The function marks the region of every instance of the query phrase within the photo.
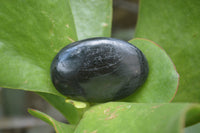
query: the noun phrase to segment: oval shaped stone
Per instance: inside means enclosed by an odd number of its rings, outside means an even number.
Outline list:
[[[148,64],[146,59],[142,52],[136,47],[128,42],[117,39],[111,38],[99,37],[101,38],[92,38],[75,42],[68,45],[61,50],[55,57],[51,65],[51,78],[54,85],[57,90],[64,95],[72,99],[81,101],[94,102],[105,102],[114,100],[118,100],[126,97],[130,95],[145,82],[148,74]]]

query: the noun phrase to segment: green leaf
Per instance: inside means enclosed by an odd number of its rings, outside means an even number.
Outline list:
[[[77,110],[73,105],[65,102],[65,99],[67,98],[63,97],[62,97],[50,94],[44,93],[39,92],[41,93],[36,93],[39,95],[49,103],[53,106],[64,115],[67,120],[70,124],[77,124],[81,118],[81,110]]]
[[[44,121],[45,123],[46,121],[49,125],[53,126],[56,132],[57,133],[72,133],[74,132],[74,128],[76,128],[72,125],[70,125],[59,122],[55,120],[49,116],[37,110],[32,109],[28,109],[28,112],[35,117],[36,117]]]
[[[155,103],[170,102],[174,96],[177,88],[178,84],[179,77],[173,64],[171,60],[163,49],[159,46],[153,42],[145,39],[137,38],[139,39],[134,39],[129,42],[131,43],[140,49],[144,54],[147,59],[149,66],[149,74],[147,79],[142,87],[141,87],[134,93],[130,96],[124,99],[123,101],[134,102],[151,103]]]
[[[162,46],[167,52],[174,62],[177,68],[177,70],[180,75],[180,86],[177,94],[174,101],[191,102],[200,102],[200,87],[199,83],[200,75],[200,60],[199,62],[200,56],[200,24],[200,16],[199,18],[200,10],[200,0],[175,0],[177,1],[169,0],[141,0],[140,4],[139,17],[136,30],[136,37],[140,37],[149,39],[154,41]]]
[[[200,105],[194,104],[178,104],[173,103],[167,104],[148,104],[142,103],[140,104],[117,102],[102,104],[93,107],[88,110],[84,115],[77,128],[76,126],[75,133],[85,132],[86,133],[94,132],[92,133],[112,133],[110,132],[119,133],[133,133],[131,132],[138,133],[180,133],[184,128],[184,124],[188,125],[193,124],[188,117],[194,119],[199,117],[200,111]],[[199,119],[196,123],[200,121]]]
[[[111,30],[112,10],[112,0],[70,0],[71,6],[76,27],[77,35],[79,40],[92,37],[102,37],[102,36],[106,37],[110,37]]]
[[[50,64],[54,57],[61,48],[75,40],[77,40],[75,28],[73,18],[68,0],[44,0],[40,1],[30,0],[1,0],[0,9],[0,65],[0,86],[6,88],[11,88],[27,90],[31,91],[44,92],[60,95],[54,88],[51,82],[50,77]]]

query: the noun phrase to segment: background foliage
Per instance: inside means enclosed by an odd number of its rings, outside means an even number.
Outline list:
[[[199,76],[200,70],[200,60],[199,62],[200,54],[200,38],[199,40],[200,34],[200,20],[199,16],[200,12],[200,0],[189,0],[191,1],[183,0],[175,0],[177,1],[169,0],[150,0],[152,1],[145,0],[141,0],[138,21],[136,31],[136,37],[140,37],[149,39],[154,41],[163,47],[172,59],[174,63],[181,78],[180,79],[179,89],[174,101],[181,102],[200,102],[200,87],[199,83],[200,75]]]
[[[65,97],[58,93],[52,85],[49,72],[51,62],[53,58],[60,49],[70,43],[85,38],[100,36],[111,37],[112,4],[112,0],[70,0],[45,0],[41,1],[27,0],[0,0],[0,74],[0,86],[6,88],[21,89],[35,92],[47,101],[64,115],[71,125],[62,123],[41,112],[33,109],[29,109],[30,114],[41,119],[54,127],[57,133],[72,132],[106,132],[124,132],[128,132],[132,131],[140,133],[149,131],[154,132],[166,132],[178,133],[182,131],[184,126],[189,126],[200,122],[200,108],[199,104],[179,103],[169,103],[174,97],[178,83],[178,75],[174,66],[170,58],[174,61],[180,76],[180,87],[174,101],[187,102],[200,102],[200,96],[198,80],[200,79],[199,74],[199,54],[200,50],[198,37],[199,37],[200,26],[199,22],[200,4],[199,0],[190,0],[192,1],[180,0],[175,1],[169,0],[159,0],[155,1],[141,0],[140,4],[139,17],[136,30],[136,37],[141,37],[130,41],[130,42],[142,50],[147,58],[149,63],[150,72],[146,83],[134,94],[122,100],[114,102],[104,103],[89,107],[85,109],[77,109],[70,104],[65,102]],[[164,49],[159,46],[160,44]]]

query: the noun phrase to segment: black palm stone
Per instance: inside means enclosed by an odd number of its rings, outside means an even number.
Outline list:
[[[54,85],[57,90],[64,95],[72,99],[77,100],[91,102],[105,102],[114,100],[118,100],[126,97],[130,95],[145,82],[148,74],[148,64],[146,59],[142,52],[138,48],[131,44],[127,42],[118,39],[110,38],[101,37],[97,38],[94,38],[78,41],[70,44],[63,48],[56,56],[53,61],[51,65],[51,78]]]

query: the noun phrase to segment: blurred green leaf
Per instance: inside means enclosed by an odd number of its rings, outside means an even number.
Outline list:
[[[200,105],[194,104],[180,104],[176,103],[164,104],[152,104],[148,103],[148,104],[143,103],[139,104],[130,103],[116,102],[112,102],[110,103],[102,104],[95,106],[91,108],[84,114],[83,118],[75,129],[75,133],[85,132],[86,133],[94,132],[95,133],[112,133],[110,132],[117,133],[132,133],[130,132],[139,133],[179,133],[183,130],[185,123],[188,125],[195,124],[185,117],[189,114],[187,114],[191,109],[196,111],[190,114],[190,118],[194,118],[199,117],[200,111]],[[200,122],[200,121],[200,120],[195,122]]]
[[[1,0],[0,9],[0,65],[0,86],[6,88],[11,88],[27,90],[31,91],[44,92],[60,95],[54,88],[51,82],[50,77],[50,66],[51,62],[58,51],[63,47],[68,44],[77,39],[74,25],[73,18],[68,0],[44,0],[40,1],[30,0]]]
[[[179,78],[175,68],[174,65],[171,60],[163,49],[153,42],[145,39],[137,38],[139,39],[134,39],[130,41],[128,41],[140,49],[144,54],[147,59],[149,66],[149,73],[148,77],[143,86],[142,86],[134,93],[130,96],[124,99],[123,101],[133,102],[148,103],[155,103],[170,102],[174,96],[178,86],[178,82]]]
[[[49,125],[53,126],[56,132],[57,133],[73,133],[74,131],[75,126],[62,123],[55,120],[49,116],[37,110],[32,109],[28,109],[28,112],[35,117],[36,117],[44,121],[45,123],[46,121]]]
[[[200,54],[200,22],[200,16],[199,18],[200,10],[200,0],[175,0],[177,1],[169,0],[141,0],[140,4],[139,17],[136,30],[136,37],[140,37],[149,39],[154,41],[163,47],[167,52],[174,62],[177,68],[177,70],[180,75],[180,86],[176,97],[174,101],[191,102],[200,102],[200,86],[199,82],[200,76],[200,60],[199,62]]]
[[[67,120],[70,124],[77,124],[81,118],[81,109],[80,111],[73,106],[72,104],[68,103],[65,102],[65,99],[67,98],[58,96],[51,94],[43,93],[39,92],[41,93],[36,93],[38,94],[49,103],[53,106],[64,115]]]
[[[102,36],[106,37],[110,37],[111,30],[112,10],[112,0],[70,0],[72,11],[75,23],[77,34],[79,40],[92,37],[102,37]]]

